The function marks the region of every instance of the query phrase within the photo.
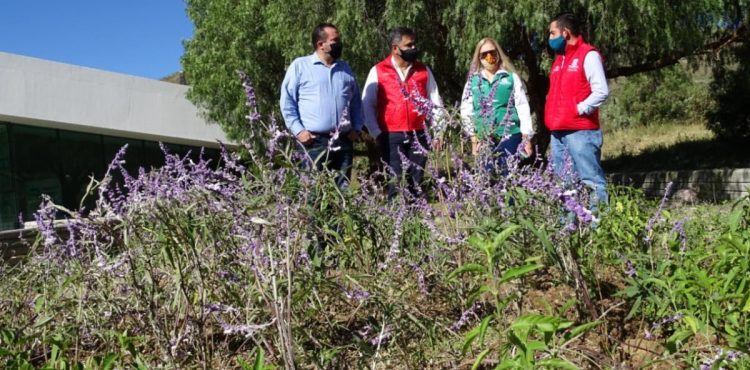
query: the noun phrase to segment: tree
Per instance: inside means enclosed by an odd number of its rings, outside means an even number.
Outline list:
[[[546,36],[550,19],[560,12],[569,11],[576,13],[585,21],[585,38],[601,50],[605,58],[608,77],[626,76],[658,69],[675,64],[682,58],[711,53],[729,44],[748,39],[748,15],[750,0],[651,0],[595,0],[573,1],[533,0],[484,2],[469,0],[414,0],[409,2],[365,0],[319,2],[303,0],[294,3],[264,0],[187,0],[188,13],[195,24],[195,37],[186,43],[186,52],[182,60],[187,79],[192,87],[189,97],[206,111],[210,120],[220,123],[234,139],[245,137],[250,128],[244,124],[242,91],[235,73],[237,69],[246,70],[256,85],[262,110],[268,112],[275,108],[285,67],[296,57],[311,53],[310,32],[318,22],[329,21],[339,26],[345,44],[344,57],[353,67],[361,84],[372,65],[387,55],[386,34],[392,26],[405,25],[415,28],[425,61],[432,67],[447,105],[458,101],[466,78],[469,60],[476,41],[485,36],[497,38],[515,62],[525,79],[533,111],[541,118],[548,84],[547,74],[551,58],[546,49]],[[541,147],[546,148],[548,135],[539,121]]]
[[[723,57],[729,59],[724,63],[718,64],[714,70],[714,80],[711,87],[717,108],[707,114],[708,127],[721,138],[728,141],[747,142],[750,138],[750,87],[750,41],[728,51]]]

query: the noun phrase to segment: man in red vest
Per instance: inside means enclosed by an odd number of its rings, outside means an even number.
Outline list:
[[[584,41],[579,20],[573,14],[565,13],[556,17],[549,26],[549,46],[556,54],[550,73],[550,86],[546,101],[544,119],[546,125],[551,132],[551,148],[553,165],[557,174],[565,176],[564,172],[566,156],[570,158],[576,175],[593,190],[592,199],[592,207],[596,207],[598,203],[607,203],[606,180],[600,163],[602,140],[599,118],[599,108],[606,99],[609,93],[601,56],[595,48]]]
[[[427,129],[430,123],[437,127],[442,119],[443,105],[433,74],[429,68],[417,60],[419,56],[419,51],[416,46],[416,36],[413,30],[405,27],[397,27],[390,32],[389,37],[391,52],[385,59],[374,66],[370,71],[365,84],[362,99],[365,124],[369,133],[379,144],[383,160],[400,180],[406,171],[407,190],[413,195],[419,195],[428,152],[432,147],[439,149],[439,141],[435,138],[431,138]],[[398,192],[397,183],[389,180],[388,189],[389,198],[393,199]]]

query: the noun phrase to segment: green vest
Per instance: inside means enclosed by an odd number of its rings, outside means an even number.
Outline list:
[[[505,127],[503,120],[506,114],[508,107],[508,102],[513,92],[514,80],[512,75],[507,73],[496,74],[492,82],[489,81],[478,74],[471,77],[471,89],[473,101],[473,118],[475,126],[475,132],[481,139],[493,132],[495,136],[502,137],[505,133]],[[509,126],[509,135],[520,133],[520,121],[515,106],[511,107],[511,123]],[[495,93],[492,105],[492,113],[487,117],[482,116],[482,101],[488,98],[493,88],[495,88]]]

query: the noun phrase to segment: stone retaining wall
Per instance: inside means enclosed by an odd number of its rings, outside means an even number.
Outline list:
[[[732,200],[741,198],[748,195],[748,190],[750,186],[750,168],[742,169],[724,169],[681,171],[664,171],[629,173],[615,173],[608,176],[610,181],[615,184],[632,186],[642,189],[648,196],[663,196],[664,190],[669,182],[673,182],[672,192],[688,189],[694,192],[700,200],[711,201]]]

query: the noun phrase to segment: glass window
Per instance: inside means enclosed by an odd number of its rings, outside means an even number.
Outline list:
[[[55,203],[63,204],[62,185],[62,174],[61,163],[57,143],[57,131],[52,129],[34,127],[18,125],[13,125],[9,137],[13,150],[11,154],[15,163],[15,175],[16,195],[25,221],[33,220],[33,214],[37,211],[41,201],[41,194],[46,194],[52,197]]]
[[[0,122],[0,230],[13,229],[17,221],[18,206],[13,187],[13,181],[8,132],[9,126]]]
[[[143,165],[147,171],[154,167],[159,167],[163,166],[165,162],[164,158],[164,154],[160,148],[159,143],[155,142],[148,141],[144,141],[142,161]]]
[[[71,210],[75,210],[81,207],[81,201],[84,197],[92,178],[100,181],[106,168],[103,156],[102,139],[100,135],[67,131],[60,130],[59,135],[59,152],[62,165],[61,183],[62,189],[62,205]],[[95,204],[95,194],[86,197],[84,205],[86,209],[91,210]]]
[[[129,174],[132,176],[137,176],[139,167],[143,165],[142,157],[143,147],[143,143],[141,140],[133,139],[129,139],[107,136],[103,136],[103,158],[104,164],[102,168],[105,171],[117,153],[124,145],[128,144],[124,158],[125,162],[124,166]]]

